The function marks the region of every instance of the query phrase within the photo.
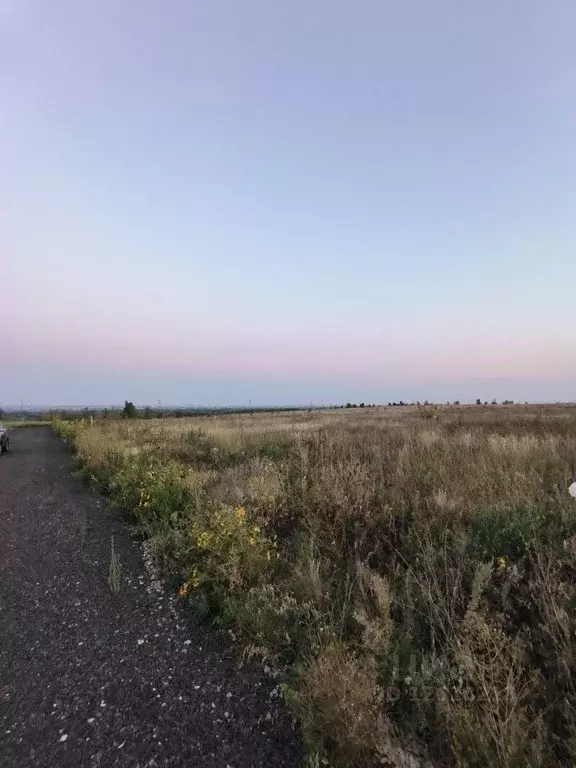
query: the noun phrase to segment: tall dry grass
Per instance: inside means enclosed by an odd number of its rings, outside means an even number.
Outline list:
[[[285,694],[297,713],[312,754],[334,766],[408,765],[511,766],[571,765],[576,763],[576,506],[566,492],[576,466],[576,408],[534,407],[387,408],[100,423],[92,427],[60,427],[73,439],[89,477],[113,497],[149,539],[170,583],[205,616],[233,628],[248,653],[261,656],[282,675]]]

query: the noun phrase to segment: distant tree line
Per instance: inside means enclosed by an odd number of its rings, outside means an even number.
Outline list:
[[[131,401],[126,400],[123,407],[73,408],[33,409],[29,408],[13,409],[0,408],[0,420],[29,420],[50,422],[54,418],[69,420],[89,419],[91,417],[103,419],[129,419],[178,418],[229,414],[264,413],[311,410],[323,410],[318,406],[243,407],[175,407],[169,408],[159,406],[155,407],[147,406],[139,408]],[[357,408],[377,408],[376,404],[357,403],[348,402],[344,405],[333,405],[328,407],[352,409]],[[388,402],[387,407],[423,406],[420,402],[406,402],[401,400]],[[498,401],[494,398],[490,403],[478,397],[475,401],[476,406],[498,406]],[[505,399],[500,404],[510,406],[515,404],[513,399]],[[460,399],[453,402],[446,402],[446,406],[460,406]],[[426,408],[435,405],[426,400],[422,403]]]
[[[4,410],[3,418],[13,420],[32,420],[49,422],[54,418],[71,421],[75,420],[88,419],[92,416],[96,419],[144,419],[179,418],[201,416],[213,416],[229,414],[268,413],[310,410],[310,406],[248,407],[170,407],[152,406],[138,407],[133,402],[126,400],[123,406],[73,408],[29,409],[17,409]],[[321,410],[318,406],[312,410]]]
[[[436,404],[426,400],[422,403],[420,401],[412,402],[401,401],[390,401],[387,403],[387,407],[415,407],[431,407]],[[374,404],[368,404],[362,403],[358,404],[347,401],[346,405],[339,406],[343,408],[350,408],[379,407]],[[483,401],[478,397],[474,403],[478,406],[482,405],[487,406],[491,405],[494,406],[498,405],[498,401],[494,399],[489,403],[487,400]],[[447,401],[445,406],[461,406],[461,400],[456,400],[452,402]],[[501,404],[504,405],[514,405],[515,401],[511,399],[504,399]]]

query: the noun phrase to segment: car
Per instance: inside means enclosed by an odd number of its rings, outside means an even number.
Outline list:
[[[0,452],[4,453],[8,451],[9,445],[9,435],[7,430],[1,422],[0,424]]]

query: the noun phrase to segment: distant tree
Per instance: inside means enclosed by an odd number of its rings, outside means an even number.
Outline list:
[[[481,400],[482,399],[478,398],[476,400],[476,405],[481,405]]]
[[[488,406],[488,401],[484,401],[484,406]]]
[[[364,402],[361,402],[359,406],[360,408],[364,408],[365,406]]]
[[[1,407],[0,409],[0,419],[3,419],[5,416],[5,412]]]
[[[152,408],[148,407],[147,406],[144,410],[144,411],[143,415],[145,419],[149,419],[153,418],[153,413]]]
[[[493,406],[498,404],[496,399],[493,399],[491,404],[493,405]]]
[[[459,400],[455,400],[454,403],[455,406],[460,406],[460,402]]]
[[[129,401],[125,401],[125,404],[122,413],[122,418],[135,418],[138,416],[138,412],[133,402]]]
[[[349,402],[347,402],[346,407],[347,408],[352,408],[352,404]]]

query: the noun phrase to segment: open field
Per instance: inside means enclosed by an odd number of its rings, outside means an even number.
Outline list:
[[[382,765],[539,766],[572,765],[576,759],[576,504],[566,492],[576,468],[576,408],[557,406],[377,408],[154,420],[97,421],[94,426],[58,422],[55,427],[76,447],[87,478],[111,496],[145,538],[173,588],[203,616],[231,629],[247,655],[261,657],[282,679],[285,696],[298,715],[310,748],[311,764],[344,767]]]

